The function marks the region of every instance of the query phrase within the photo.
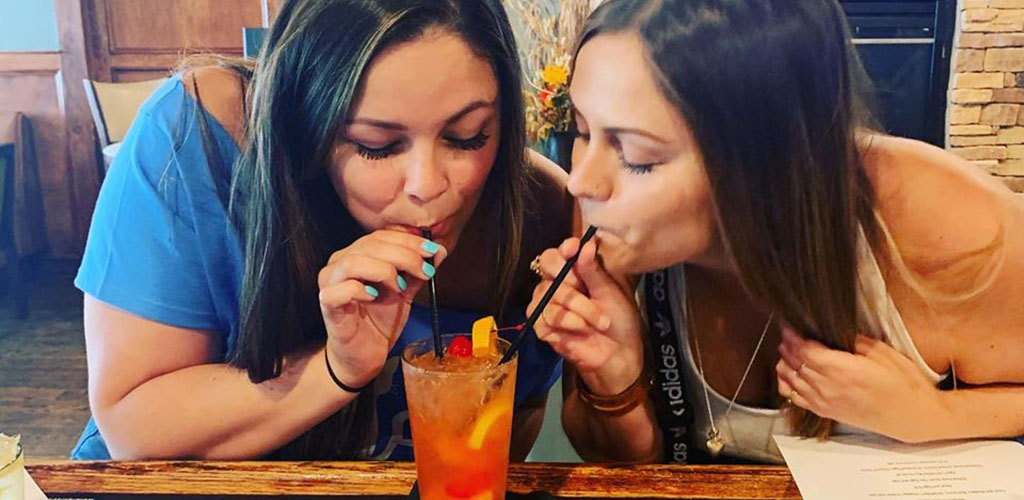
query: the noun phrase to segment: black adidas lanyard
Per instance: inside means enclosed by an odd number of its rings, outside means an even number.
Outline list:
[[[674,320],[669,289],[669,269],[665,269],[644,275],[644,297],[647,315],[648,329],[657,369],[655,374],[656,388],[654,399],[658,424],[662,431],[665,461],[671,463],[688,463],[694,450],[690,450],[688,439],[689,429],[693,422],[692,408],[686,398],[685,384],[682,371],[684,362],[682,346]]]

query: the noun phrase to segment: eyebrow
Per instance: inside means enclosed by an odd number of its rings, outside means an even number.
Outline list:
[[[669,140],[658,135],[642,129],[627,127],[610,127],[603,130],[610,135],[615,135],[630,134],[642,136],[661,144],[670,144]],[[571,112],[582,116],[575,104],[570,101]]]
[[[477,100],[470,103],[454,114],[445,120],[444,125],[447,126],[457,122],[468,114],[478,109],[488,107],[494,107],[495,100],[489,101]],[[359,124],[368,125],[379,128],[398,131],[404,131],[408,128],[403,124],[367,118],[361,118],[350,121],[349,124]]]

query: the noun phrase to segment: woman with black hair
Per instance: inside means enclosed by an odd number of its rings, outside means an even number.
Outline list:
[[[534,282],[523,259],[569,235],[564,176],[554,165],[526,154],[519,63],[509,24],[499,0],[291,0],[284,3],[255,66],[236,61],[189,68],[171,78],[145,103],[102,187],[76,286],[85,292],[85,330],[93,417],[72,456],[81,459],[412,459],[412,451],[399,354],[406,344],[430,335],[430,313],[424,306],[423,283],[436,276],[443,331],[466,332],[475,318],[504,312],[508,324],[523,312]],[[520,353],[511,458],[523,460],[538,433],[548,389],[560,373],[559,358],[545,345],[533,340]],[[431,229],[432,241],[419,235],[422,228]]]

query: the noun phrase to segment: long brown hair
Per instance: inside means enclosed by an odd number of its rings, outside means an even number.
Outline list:
[[[286,0],[265,40],[256,65],[219,57],[214,62],[237,72],[247,89],[245,140],[224,198],[241,242],[244,260],[237,339],[228,355],[230,364],[246,371],[255,384],[279,376],[285,356],[322,346],[327,335],[318,304],[317,274],[332,252],[352,243],[366,232],[350,215],[327,179],[330,152],[354,105],[364,73],[374,57],[393,46],[416,39],[428,29],[439,28],[457,34],[481,56],[490,61],[498,82],[501,106],[501,133],[497,159],[485,184],[483,199],[493,201],[480,205],[497,229],[495,253],[499,253],[494,271],[498,284],[490,301],[496,315],[512,292],[512,278],[520,257],[526,182],[525,130],[518,56],[509,22],[499,0]],[[372,449],[373,394],[366,393],[270,456],[275,459],[359,459]]]
[[[724,241],[750,294],[773,309],[800,331],[832,347],[851,351],[857,334],[857,264],[858,226],[863,227],[873,247],[878,235],[874,208],[875,196],[858,151],[857,133],[872,123],[861,91],[868,81],[853,48],[842,11],[836,0],[610,0],[592,14],[580,39],[580,46],[599,33],[628,31],[637,34],[645,46],[651,68],[665,95],[677,106],[693,130],[711,186]],[[793,430],[803,436],[828,436],[834,423],[798,409],[791,413]]]

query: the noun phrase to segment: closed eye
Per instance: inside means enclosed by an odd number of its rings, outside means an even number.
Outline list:
[[[354,143],[357,149],[357,153],[361,156],[369,160],[379,160],[384,159],[393,155],[397,152],[400,142],[396,141],[379,148],[375,148],[364,145],[357,142]]]
[[[463,150],[477,150],[482,148],[487,142],[490,136],[482,131],[476,135],[466,139],[454,137],[446,137],[445,140],[455,148]]]

